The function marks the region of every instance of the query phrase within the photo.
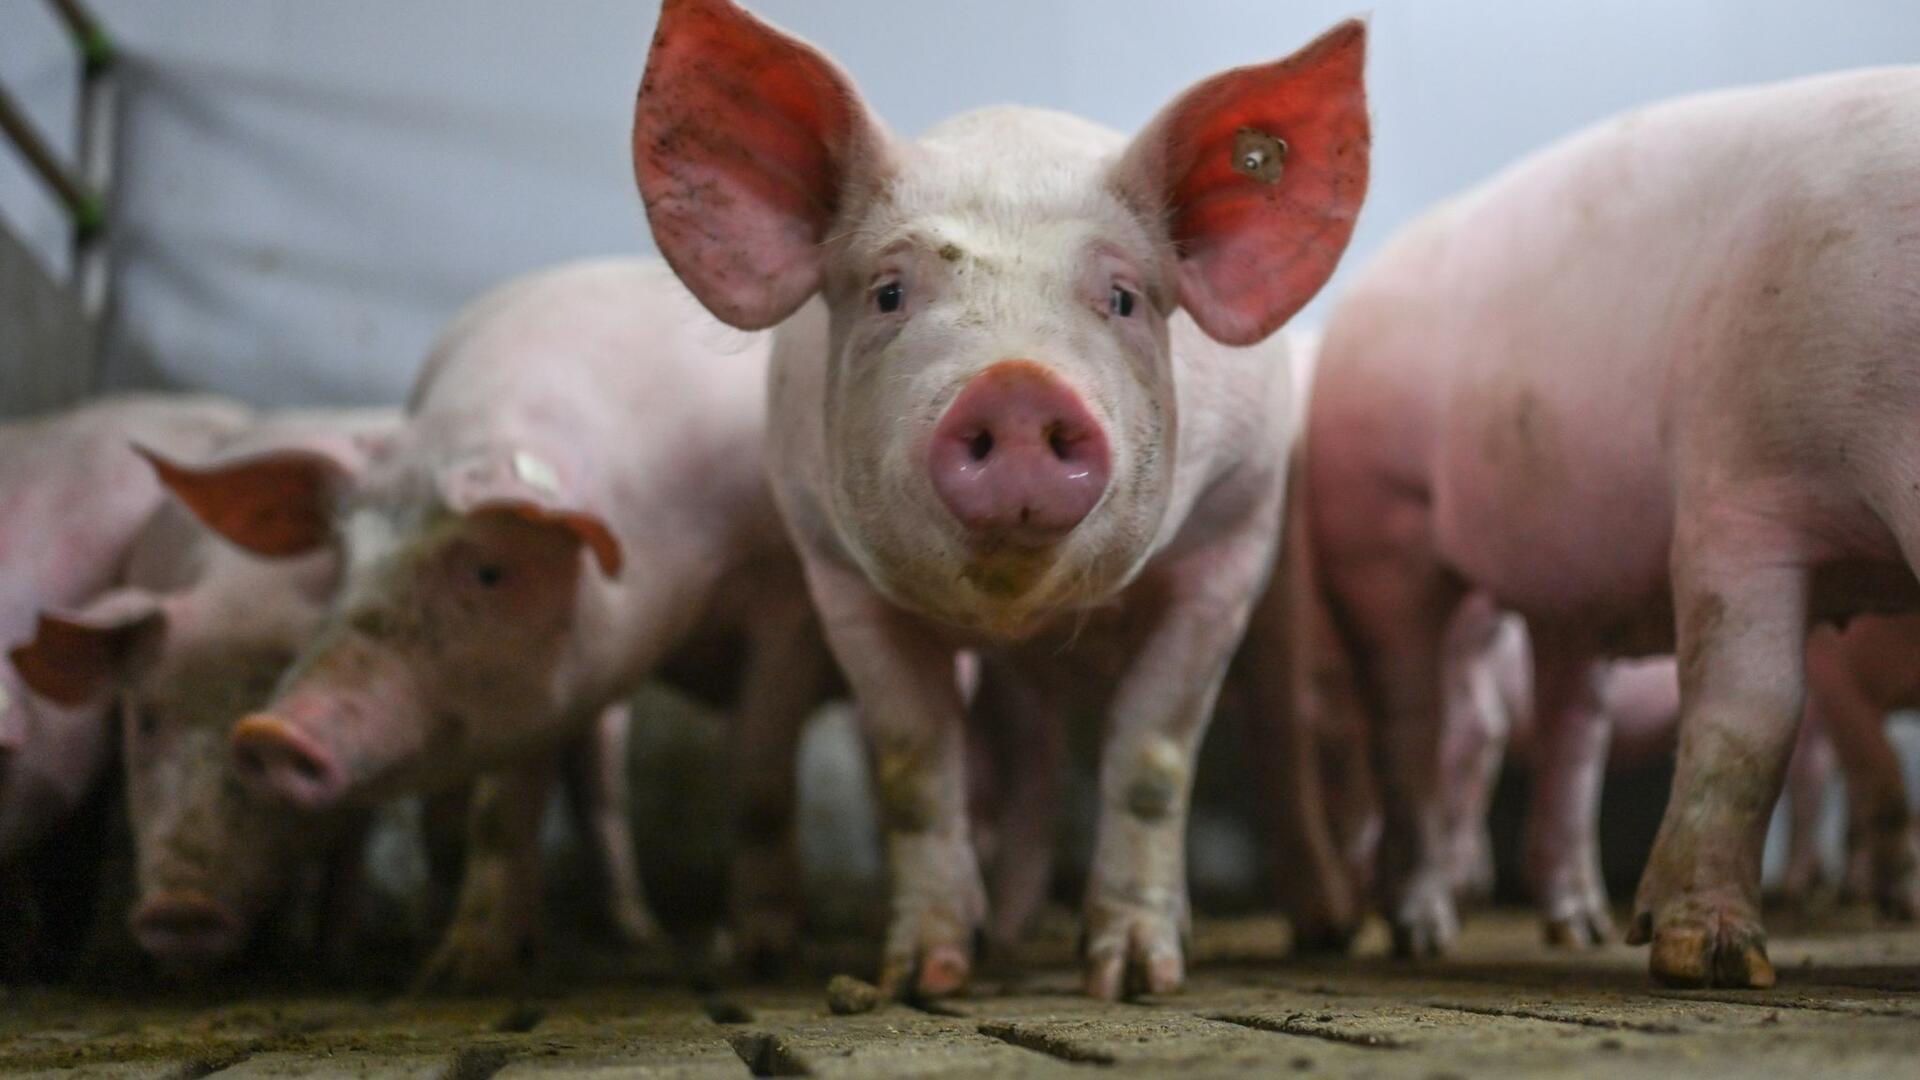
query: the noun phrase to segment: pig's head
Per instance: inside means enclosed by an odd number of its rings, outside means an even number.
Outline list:
[[[828,514],[841,543],[881,589],[912,608],[968,626],[1016,631],[1040,612],[1097,599],[1128,581],[1151,553],[1173,491],[1179,416],[1168,323],[1181,309],[1219,342],[1251,345],[1278,328],[1319,290],[1345,248],[1365,190],[1370,138],[1363,89],[1364,26],[1346,22],[1286,60],[1221,73],[1181,94],[1132,141],[1066,115],[1012,107],[966,114],[911,142],[891,138],[865,106],[847,76],[821,53],[723,0],[665,0],[639,96],[633,138],[636,175],[658,246],[680,277],[717,317],[740,328],[770,327],[819,294],[828,308],[825,416]]]
[[[356,454],[352,449],[314,445],[192,467],[162,463],[162,479],[202,520],[248,551],[281,556],[332,548],[342,558],[341,585],[320,628],[310,637],[265,709],[245,718],[232,730],[232,749],[241,777],[256,794],[310,810],[448,783],[557,733],[552,726],[575,719],[562,711],[581,579],[620,574],[623,550],[603,517],[576,498],[570,470],[524,450],[478,451],[434,464],[408,453]]]
[[[162,596],[138,589],[121,589],[78,611],[42,614],[34,640],[13,651],[16,666],[33,691],[63,706],[119,699],[129,815],[135,845],[138,895],[129,923],[142,950],[181,974],[201,974],[238,952],[258,921],[307,867],[324,854],[335,823],[276,811],[247,796],[231,764],[227,733],[237,720],[266,701],[318,606],[317,596],[291,605],[286,597],[256,594],[243,606],[187,592]]]

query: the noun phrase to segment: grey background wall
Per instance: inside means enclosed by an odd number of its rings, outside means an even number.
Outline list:
[[[398,396],[435,328],[466,298],[500,277],[574,256],[646,249],[645,224],[631,186],[626,143],[631,101],[657,5],[643,0],[91,0],[124,49],[126,104],[119,225],[120,317],[107,338],[112,383],[209,385],[257,401],[368,401]],[[1920,3],[1904,0],[1382,0],[1372,7],[1371,83],[1378,128],[1375,184],[1350,263],[1422,208],[1557,135],[1624,107],[1692,90],[1866,64],[1920,60]],[[755,9],[824,45],[852,71],[888,124],[908,134],[967,106],[1012,101],[1066,108],[1130,130],[1188,82],[1221,67],[1278,56],[1360,6],[1355,0],[977,0],[757,0]],[[6,0],[0,7],[0,76],[51,134],[70,142],[75,59],[52,17],[37,0]],[[65,222],[12,155],[0,153],[0,216],[55,273],[64,266]]]

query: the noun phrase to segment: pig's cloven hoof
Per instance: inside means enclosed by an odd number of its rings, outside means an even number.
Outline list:
[[[1615,932],[1606,896],[1602,887],[1594,884],[1582,889],[1578,895],[1562,897],[1546,904],[1544,914],[1544,940],[1550,947],[1584,949],[1599,946],[1613,939]]]
[[[655,917],[645,905],[637,903],[615,903],[608,913],[613,932],[622,945],[629,950],[644,951],[661,947],[669,943],[669,939]]]
[[[1291,953],[1301,956],[1334,956],[1347,954],[1358,931],[1358,925],[1314,924],[1295,923]]]
[[[1603,912],[1595,913],[1584,913],[1549,919],[1544,923],[1544,939],[1546,944],[1552,947],[1580,950],[1604,945],[1613,938],[1613,928],[1611,918]]]
[[[1662,985],[1686,988],[1766,989],[1773,986],[1777,977],[1765,951],[1765,932],[1756,919],[1728,910],[1716,910],[1702,903],[1679,902],[1680,913],[1659,919],[1645,911],[1638,914],[1627,940],[1629,944],[1652,943],[1649,965],[1651,976]]]
[[[412,991],[417,995],[441,993],[473,993],[497,988],[509,981],[519,971],[521,955],[531,943],[515,935],[497,933],[486,927],[467,927],[457,923],[448,929],[446,936],[415,981]]]
[[[736,914],[733,934],[737,961],[743,970],[758,978],[773,977],[787,970],[797,953],[799,937],[799,918],[793,910],[784,908],[762,907]]]
[[[1184,982],[1184,951],[1179,919],[1160,912],[1134,908],[1123,911],[1089,912],[1083,959],[1083,986],[1087,995],[1104,1000],[1173,993],[1181,989]]]
[[[1392,918],[1393,954],[1397,957],[1414,959],[1438,956],[1449,950],[1459,932],[1459,920],[1448,888],[1435,876],[1431,882],[1417,882],[1397,907]]]
[[[1913,826],[1901,827],[1895,835],[1873,845],[1871,876],[1874,900],[1881,913],[1892,920],[1911,923],[1920,917],[1920,841]]]
[[[1778,897],[1789,909],[1803,913],[1817,908],[1830,890],[1825,871],[1818,857],[1798,857],[1788,865],[1783,874]]]
[[[964,990],[970,978],[971,958],[968,948],[952,944],[930,944],[919,949],[914,955],[904,958],[889,956],[882,970],[880,981],[881,990],[889,997],[902,1000],[929,1000],[952,996]]]

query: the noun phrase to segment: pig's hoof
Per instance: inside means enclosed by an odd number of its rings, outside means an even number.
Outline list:
[[[1458,917],[1450,895],[1445,887],[1416,889],[1396,908],[1392,922],[1394,955],[1403,958],[1422,958],[1440,955],[1450,948],[1459,931]]]
[[[964,990],[970,978],[972,957],[970,948],[955,944],[940,943],[926,945],[905,956],[888,955],[880,979],[880,989],[890,997],[903,1000],[929,1000],[952,996]]]
[[[1600,946],[1613,938],[1613,929],[1610,917],[1603,913],[1584,913],[1549,919],[1544,925],[1544,940],[1549,946],[1576,950]]]
[[[452,993],[457,994],[480,992],[497,988],[510,981],[518,973],[520,957],[526,943],[509,934],[498,934],[476,930],[472,933],[455,926],[417,976],[413,989],[416,994]]]
[[[1604,893],[1595,889],[1584,895],[1548,904],[1545,912],[1544,937],[1547,945],[1558,948],[1583,949],[1599,946],[1613,939],[1615,931]]]
[[[661,947],[668,942],[667,935],[653,915],[644,905],[637,904],[627,905],[622,903],[608,913],[615,936],[625,948],[635,951],[646,951]]]
[[[1174,993],[1184,984],[1184,952],[1179,919],[1158,912],[1135,909],[1122,912],[1089,915],[1083,960],[1083,985],[1087,995],[1105,1000]]]
[[[1352,941],[1358,935],[1359,923],[1328,919],[1301,917],[1293,920],[1292,952],[1296,955],[1342,955],[1349,951]]]
[[[1877,844],[1871,872],[1874,899],[1882,914],[1891,919],[1910,923],[1920,916],[1920,846],[1912,828],[1903,828],[1885,843]]]
[[[1765,950],[1765,932],[1756,918],[1702,904],[1680,903],[1681,912],[1658,919],[1646,911],[1637,916],[1627,939],[1631,945],[1651,941],[1650,972],[1655,981],[1668,986],[1691,988],[1714,987],[1764,989],[1774,985],[1776,976]]]
[[[1824,870],[1816,859],[1801,859],[1790,863],[1783,875],[1778,899],[1790,910],[1805,913],[1818,907],[1827,890]]]
[[[1901,878],[1891,882],[1883,883],[1877,897],[1879,907],[1883,915],[1890,919],[1901,922],[1920,921],[1920,873],[1911,870]]]
[[[744,911],[735,919],[734,938],[737,960],[742,969],[756,978],[769,978],[787,971],[798,950],[799,928],[797,915],[789,909]]]

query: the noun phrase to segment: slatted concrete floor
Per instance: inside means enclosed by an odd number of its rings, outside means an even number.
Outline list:
[[[19,991],[0,1001],[0,1070],[7,1074],[136,1077],[684,1077],[803,1075],[830,1077],[1258,1076],[1453,1077],[1526,1076],[1920,1076],[1920,930],[1884,928],[1855,912],[1797,924],[1778,918],[1772,953],[1781,972],[1780,987],[1768,992],[1664,992],[1645,983],[1644,951],[1617,946],[1574,957],[1539,949],[1531,921],[1518,913],[1476,918],[1456,958],[1412,967],[1369,955],[1342,961],[1285,959],[1283,927],[1258,919],[1206,923],[1197,929],[1198,972],[1186,994],[1125,1004],[1098,1004],[1075,995],[1063,939],[989,972],[969,998],[925,1009],[897,1005],[855,1016],[832,1016],[813,974],[770,988],[662,975],[548,972],[538,989],[518,998],[443,1000],[229,991],[230,1000],[108,997],[65,990]]]

